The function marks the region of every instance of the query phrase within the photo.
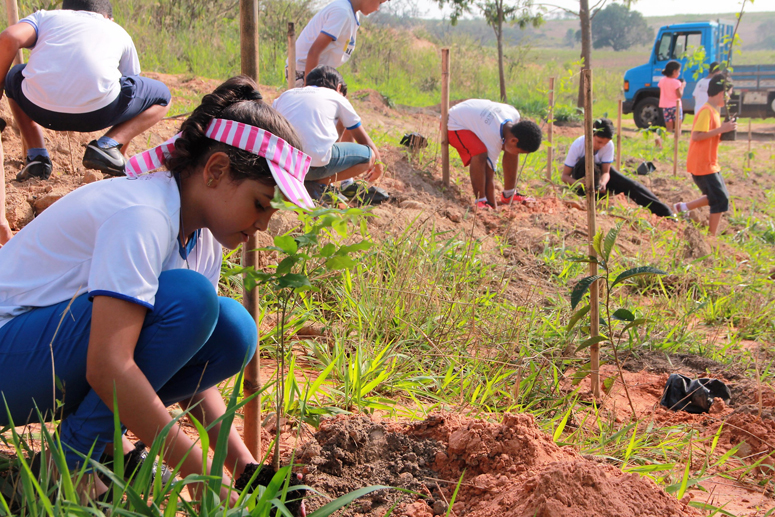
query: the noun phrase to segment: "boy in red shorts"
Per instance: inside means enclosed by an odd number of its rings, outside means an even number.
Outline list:
[[[722,213],[728,211],[729,197],[718,163],[718,150],[721,134],[736,130],[737,122],[733,120],[721,123],[720,112],[725,103],[725,89],[732,86],[722,74],[717,74],[709,81],[707,102],[695,116],[687,158],[687,170],[704,196],[687,203],[682,202],[674,204],[674,212],[681,213],[705,206],[710,206],[709,235],[716,236]]]
[[[519,154],[532,153],[540,147],[542,136],[540,128],[533,121],[521,121],[518,111],[512,106],[481,99],[471,99],[455,105],[449,112],[448,133],[449,142],[458,152],[465,166],[469,166],[469,172],[473,190],[476,197],[476,207],[480,209],[495,209],[496,203],[494,191],[494,173],[501,151],[504,151],[502,162],[504,178],[504,189],[498,201],[500,204],[521,203],[535,201],[516,192],[516,183]]]

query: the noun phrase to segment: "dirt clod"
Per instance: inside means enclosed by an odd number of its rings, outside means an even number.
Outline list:
[[[430,517],[443,514],[464,470],[465,474],[452,511],[457,516],[489,517],[518,516],[582,516],[593,515],[611,517],[624,515],[697,516],[697,512],[664,492],[652,482],[635,474],[625,474],[615,467],[584,459],[574,450],[557,446],[550,437],[539,429],[530,414],[506,414],[501,423],[492,423],[458,415],[445,414],[432,416],[422,422],[409,424],[381,424],[362,417],[340,417],[324,422],[315,437],[303,447],[298,460],[308,464],[309,473],[304,479],[310,486],[336,497],[359,487],[381,484],[409,489],[425,495],[421,498],[400,492],[378,491],[345,511],[345,515],[382,515],[395,503],[399,503],[395,514],[410,517]],[[312,500],[310,508],[319,507],[323,502]]]
[[[62,198],[64,194],[54,193],[50,193],[36,199],[33,204],[34,211],[38,215],[57,201]]]

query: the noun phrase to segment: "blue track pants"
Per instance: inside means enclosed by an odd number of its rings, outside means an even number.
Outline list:
[[[16,317],[0,328],[0,426],[7,425],[9,412],[16,426],[38,420],[35,406],[49,422],[59,399],[63,404],[56,412],[56,418],[61,419],[61,439],[71,468],[83,461],[78,453],[99,459],[107,443],[113,442],[113,414],[90,387],[86,379],[86,361],[90,330],[92,305],[86,294],[74,299],[68,310],[69,300],[49,307],[37,308]],[[135,350],[135,361],[166,406],[184,401],[236,374],[255,353],[257,342],[257,328],[250,314],[235,300],[217,296],[212,285],[202,274],[187,270],[179,269],[162,272],[153,310],[148,312]]]

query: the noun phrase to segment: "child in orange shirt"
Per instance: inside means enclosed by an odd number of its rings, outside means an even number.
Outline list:
[[[688,203],[679,202],[674,205],[674,210],[677,214],[705,206],[710,206],[709,234],[716,236],[722,213],[728,211],[729,196],[718,163],[718,148],[721,134],[736,130],[737,122],[733,120],[722,123],[719,112],[725,103],[725,89],[732,84],[721,74],[717,74],[710,81],[708,88],[708,100],[695,117],[687,159],[687,169],[692,175],[693,180],[704,195]]]

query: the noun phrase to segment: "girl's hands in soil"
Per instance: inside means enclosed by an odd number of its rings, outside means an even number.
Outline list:
[[[373,183],[377,181],[383,174],[384,170],[384,165],[381,163],[377,163],[366,173],[365,178],[368,182]]]

